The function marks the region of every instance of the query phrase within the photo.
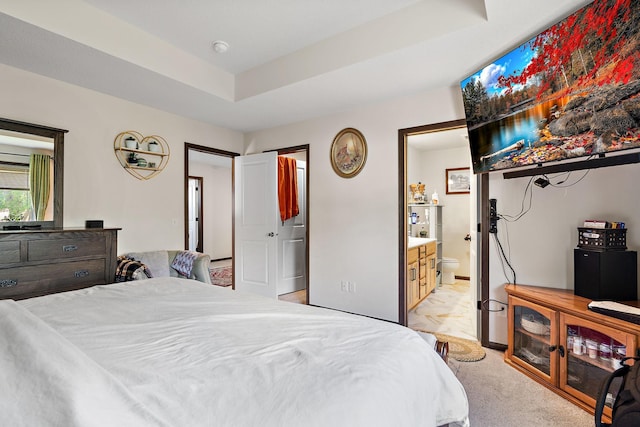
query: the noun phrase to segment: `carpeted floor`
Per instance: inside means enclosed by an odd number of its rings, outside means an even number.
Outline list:
[[[479,362],[467,363],[449,359],[449,365],[464,387],[468,397],[470,409],[470,426],[475,427],[495,427],[499,426],[536,427],[544,426],[563,427],[591,427],[595,425],[593,416],[569,402],[505,363],[503,357],[503,352],[487,349],[485,358]]]

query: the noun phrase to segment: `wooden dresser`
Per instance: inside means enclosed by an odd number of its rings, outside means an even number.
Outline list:
[[[18,231],[0,231],[0,299],[21,299],[53,293],[83,288],[99,284],[108,284],[114,282],[117,254],[117,229],[61,229]]]

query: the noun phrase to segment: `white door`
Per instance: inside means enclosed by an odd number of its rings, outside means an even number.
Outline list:
[[[279,295],[306,289],[306,237],[307,233],[306,220],[306,161],[296,160],[297,172],[298,198],[299,211],[299,215],[289,219],[284,222],[278,220],[277,258],[279,267],[277,272],[278,278],[277,290]]]
[[[236,289],[248,291],[275,298],[277,297],[276,248],[279,216],[277,186],[277,152],[270,152],[252,155],[234,157],[235,211],[234,281]]]

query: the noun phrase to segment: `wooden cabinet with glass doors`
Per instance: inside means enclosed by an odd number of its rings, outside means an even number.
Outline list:
[[[509,338],[505,361],[568,400],[593,414],[598,393],[603,382],[620,364],[621,358],[636,354],[640,325],[590,311],[587,306],[591,300],[574,295],[573,291],[511,284],[504,287],[509,296],[508,325]],[[610,423],[611,409],[608,405],[603,419]],[[616,396],[611,395],[606,399],[610,404]],[[617,383],[613,382],[611,393],[617,389]]]

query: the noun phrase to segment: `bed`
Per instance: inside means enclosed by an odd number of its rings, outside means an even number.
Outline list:
[[[0,343],[2,358],[0,365],[0,424],[15,426],[177,426],[413,426],[468,425],[468,404],[464,389],[444,361],[423,338],[411,330],[395,324],[321,308],[282,302],[186,279],[167,277],[92,287],[23,300],[0,300]]]

